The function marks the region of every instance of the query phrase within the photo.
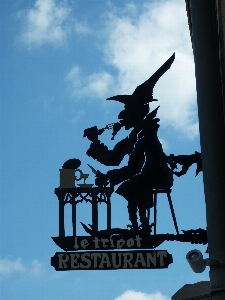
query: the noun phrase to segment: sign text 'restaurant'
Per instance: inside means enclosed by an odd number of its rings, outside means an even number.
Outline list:
[[[172,255],[165,250],[153,251],[141,251],[138,250],[134,251],[118,251],[96,252],[57,252],[51,259],[51,264],[57,271],[76,270],[101,270],[124,269],[149,269],[168,268],[168,265],[173,262]]]

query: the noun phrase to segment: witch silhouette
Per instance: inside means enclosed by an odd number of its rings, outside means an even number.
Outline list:
[[[128,202],[128,211],[132,229],[136,231],[140,229],[150,231],[149,216],[147,216],[146,211],[153,206],[153,189],[167,189],[172,187],[173,183],[173,173],[167,164],[167,159],[157,135],[160,125],[158,124],[160,120],[156,117],[159,106],[150,113],[149,103],[153,101],[157,101],[157,99],[153,99],[153,89],[156,83],[159,79],[171,66],[175,58],[175,52],[149,79],[137,87],[132,95],[117,95],[106,99],[118,101],[124,104],[124,109],[118,115],[119,122],[113,127],[117,131],[123,127],[128,130],[132,129],[129,135],[124,139],[118,142],[112,150],[98,140],[98,136],[102,133],[96,126],[89,128],[84,131],[84,136],[88,138],[92,142],[86,154],[99,162],[107,166],[119,166],[125,155],[129,155],[128,165],[119,168],[110,170],[105,174],[98,171],[96,175],[96,180],[95,182],[97,186],[106,186],[110,180],[112,187],[120,184],[116,191],[116,193],[124,197]],[[138,225],[137,211],[139,214],[141,226]]]

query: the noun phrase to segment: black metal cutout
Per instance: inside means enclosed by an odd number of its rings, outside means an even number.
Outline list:
[[[167,156],[164,152],[157,135],[160,120],[156,117],[159,107],[150,112],[149,102],[156,101],[153,97],[153,89],[157,81],[171,66],[175,58],[174,53],[150,78],[136,88],[132,95],[117,95],[106,99],[118,101],[124,104],[124,108],[118,115],[119,121],[107,125],[101,129],[95,126],[84,130],[84,136],[90,140],[91,144],[86,154],[105,166],[118,167],[110,170],[105,174],[88,165],[95,176],[95,186],[85,182],[90,174],[84,174],[80,168],[81,161],[75,158],[67,160],[60,170],[60,186],[54,190],[59,200],[59,237],[53,237],[54,242],[62,249],[66,251],[91,250],[129,249],[136,249],[139,244],[139,249],[152,249],[157,247],[165,241],[175,241],[207,244],[207,231],[203,229],[179,231],[171,196],[173,184],[173,175],[179,177],[186,174],[191,165],[196,164],[196,176],[202,171],[201,156],[199,152],[189,155],[177,155],[171,154]],[[131,223],[125,228],[111,228],[111,196],[114,192],[122,196],[128,203],[128,215]],[[176,233],[157,234],[157,198],[159,194],[164,195],[168,202],[174,227]],[[88,236],[77,236],[76,227],[77,204],[86,202],[92,204],[92,224],[81,224]],[[111,150],[99,140],[99,136],[106,130],[112,130],[112,140],[122,128],[126,130],[132,129],[127,137],[118,142]],[[64,204],[70,204],[72,208],[72,216],[73,236],[66,236],[64,225]],[[98,230],[98,205],[102,203],[106,204],[107,225],[105,230]],[[127,154],[129,157],[128,164],[119,168],[121,162]],[[152,223],[150,218],[152,209],[154,217]],[[177,170],[179,164],[182,170]],[[83,184],[77,182],[83,179]]]

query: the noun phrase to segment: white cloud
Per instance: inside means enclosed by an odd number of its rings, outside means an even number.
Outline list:
[[[108,73],[104,71],[97,72],[85,77],[83,75],[81,72],[80,68],[77,66],[73,66],[66,76],[66,81],[70,82],[71,92],[70,90],[71,95],[77,99],[81,98],[82,97],[88,97],[88,99],[95,98],[100,98],[105,101],[105,97],[108,95],[108,91],[113,88],[112,87],[114,83],[114,81],[113,76]]]
[[[100,97],[104,97],[113,84],[113,77],[108,73],[104,71],[100,71],[102,72],[95,73],[89,76],[88,79],[88,88],[90,92],[92,92]]]
[[[198,127],[196,111],[196,98],[195,87],[194,64],[185,6],[184,1],[180,0],[161,1],[151,2],[142,6],[142,11],[133,15],[109,13],[109,19],[107,25],[108,36],[104,50],[106,61],[111,65],[117,68],[118,72],[118,79],[117,94],[130,94],[134,91],[135,87],[143,82],[148,78],[176,51],[176,57],[175,61],[169,70],[161,78],[156,85],[154,91],[154,97],[159,99],[160,108],[158,114],[161,119],[161,124],[167,126],[171,126],[190,137],[195,137],[198,132]]]
[[[23,22],[23,29],[18,39],[25,44],[30,48],[34,46],[40,46],[46,43],[54,44],[59,45],[66,41],[67,33],[67,24],[68,16],[71,10],[67,5],[63,2],[57,5],[55,0],[37,0],[34,5],[34,8],[24,11],[19,11],[18,16]]]
[[[4,277],[7,277],[13,274],[14,273],[21,273],[25,272],[25,268],[22,263],[20,257],[18,260],[12,261],[8,259],[0,259],[0,275]]]
[[[127,290],[120,296],[114,299],[115,300],[168,300],[170,299],[164,296],[159,292],[152,294],[148,294],[140,292],[138,292],[131,290]]]
[[[30,270],[29,274],[34,277],[41,277],[39,276],[43,275],[44,269],[42,264],[37,260],[33,260],[32,262],[32,266]]]
[[[125,10],[126,11],[133,14],[137,12],[137,8],[135,4],[132,2],[128,3],[126,3]]]
[[[80,78],[81,74],[80,68],[77,66],[73,66],[66,76],[66,81],[70,82],[71,86],[71,94],[74,96],[79,93],[79,90],[81,86],[81,82]]]
[[[22,20],[22,29],[18,38],[19,41],[26,45],[30,48],[41,46],[45,44],[52,44],[56,46],[60,46],[64,45],[67,41],[68,36],[72,33],[80,35],[85,35],[90,33],[91,31],[87,24],[83,22],[80,22],[71,16],[72,7],[68,5],[66,0],[61,1],[59,0],[37,0],[34,4],[33,8],[25,10],[19,11],[17,15],[18,19]]]
[[[78,34],[83,34],[81,35],[87,34],[91,32],[90,29],[87,25],[87,24],[77,22],[74,27],[75,28],[75,32]]]
[[[162,145],[162,146],[164,150],[164,151],[169,149],[169,145],[167,141],[164,139],[160,137],[159,136],[159,140]]]
[[[117,71],[117,78],[113,77],[108,73],[104,71],[90,75],[85,78],[82,75],[78,67],[73,68],[67,76],[73,87],[73,96],[80,97],[85,96],[105,98],[117,94],[132,94],[137,85],[139,85],[152,75],[175,51],[176,57],[174,62],[170,69],[160,78],[154,89],[154,97],[160,101],[150,106],[160,105],[158,115],[161,120],[160,125],[167,127],[172,127],[186,137],[193,138],[198,134],[198,124],[196,106],[196,99],[194,65],[189,31],[188,27],[185,3],[183,0],[161,0],[159,1],[149,2],[143,5],[135,4],[132,2],[128,3],[124,6],[124,10],[118,9],[110,2],[110,11],[107,15],[105,23],[105,39],[102,47],[104,54],[104,60],[106,64],[114,67]]]
[[[1,278],[6,278],[11,276],[14,274],[18,273],[22,273],[30,277],[40,277],[44,272],[44,268],[42,264],[37,260],[33,260],[31,264],[31,266],[27,267],[26,268],[22,262],[21,258],[17,258],[19,259],[12,261],[14,260],[4,259],[0,259],[0,272]]]

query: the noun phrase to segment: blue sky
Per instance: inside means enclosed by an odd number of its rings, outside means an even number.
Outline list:
[[[131,94],[137,86],[149,78],[175,51],[176,59],[169,71],[159,80],[154,89],[154,97],[160,101],[151,105],[151,110],[160,105],[158,113],[160,120],[159,138],[166,154],[191,154],[200,149],[195,84],[194,63],[184,0],[132,1],[78,0],[72,1],[40,0],[34,1],[20,0],[10,1],[2,0],[1,5],[1,173],[1,228],[0,269],[1,299],[56,299],[72,298],[86,300],[108,299],[113,300],[167,300],[180,288],[185,284],[208,279],[208,269],[201,274],[194,274],[185,260],[187,251],[196,248],[205,253],[206,246],[175,242],[165,242],[157,248],[166,250],[173,255],[174,263],[164,270],[75,271],[58,273],[50,265],[50,259],[59,249],[52,241],[51,236],[58,236],[58,202],[53,189],[59,186],[59,169],[68,158],[79,158],[82,163],[81,167],[84,172],[90,173],[87,163],[104,173],[111,168],[103,166],[86,155],[90,142],[83,138],[83,129],[96,125],[101,128],[110,123],[117,121],[117,115],[123,108],[122,103],[104,100],[116,94]],[[175,179],[172,194],[179,230],[206,228],[204,196],[202,174],[195,178],[195,169],[193,165],[186,176]],[[125,228],[128,223],[127,204],[123,197],[112,195],[112,225]],[[175,233],[167,201],[162,196],[158,209],[158,230],[162,233]],[[121,130],[114,142],[110,140],[111,135],[107,132],[101,136],[102,141],[111,147],[128,133]],[[84,220],[87,210],[84,205],[79,213],[80,220]],[[100,226],[104,226],[104,210],[101,211]],[[71,231],[69,221],[66,221],[66,231]],[[91,173],[87,182],[94,182],[94,177]],[[78,231],[83,234],[80,226]]]

